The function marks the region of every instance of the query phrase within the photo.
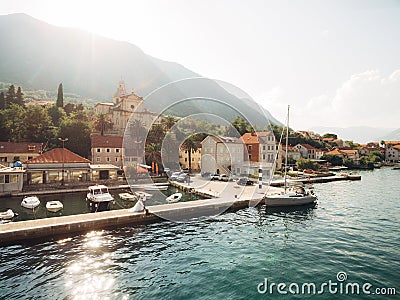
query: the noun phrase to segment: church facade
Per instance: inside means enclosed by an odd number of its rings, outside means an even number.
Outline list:
[[[157,114],[151,112],[142,106],[143,98],[135,94],[132,89],[131,93],[127,93],[125,83],[120,81],[116,92],[113,96],[113,102],[98,103],[94,106],[94,115],[104,114],[112,123],[112,130],[107,130],[106,134],[121,136],[125,133],[124,132],[132,113],[135,112],[135,120],[139,120],[143,126],[148,127],[152,124],[154,119],[157,118]]]

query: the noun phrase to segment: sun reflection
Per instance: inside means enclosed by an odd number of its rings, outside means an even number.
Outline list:
[[[115,299],[115,293],[113,293],[116,283],[116,279],[113,274],[110,274],[109,269],[113,264],[113,254],[109,252],[103,252],[108,250],[100,248],[106,244],[103,235],[104,231],[92,231],[85,235],[82,245],[83,250],[80,255],[80,256],[73,260],[66,269],[66,276],[64,286],[70,298],[75,299]],[[128,299],[130,295],[125,295],[118,293],[117,298],[122,299]]]

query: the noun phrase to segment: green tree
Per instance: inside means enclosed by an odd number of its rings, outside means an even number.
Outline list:
[[[296,165],[297,169],[302,170],[309,169],[313,170],[317,170],[318,169],[318,165],[317,163],[312,161],[309,159],[308,159],[301,158],[297,160]]]
[[[38,105],[32,105],[27,108],[24,121],[25,127],[25,137],[28,141],[33,142],[42,142],[46,141],[51,137],[49,134],[51,123],[51,119],[49,115],[47,110],[43,107]]]
[[[15,97],[15,104],[17,104],[21,106],[25,106],[24,99],[24,94],[22,92],[21,87],[18,87],[17,90]]]
[[[153,124],[148,134],[146,141],[146,143],[159,143],[163,140],[165,136],[165,132],[163,127],[162,124],[156,123],[154,124]]]
[[[6,108],[6,101],[4,93],[5,92],[1,92],[0,95],[0,110],[2,110]]]
[[[48,106],[47,110],[52,122],[53,126],[59,127],[63,119],[66,118],[66,114],[64,110],[62,108],[58,107],[55,105],[50,105],[52,106]]]
[[[108,130],[108,129],[112,129],[112,123],[111,121],[105,114],[101,113],[95,117],[94,124],[94,128],[99,131],[100,131],[101,136],[104,136],[104,132]]]
[[[26,123],[24,122],[26,119],[26,109],[23,107],[14,103],[8,104],[8,108],[2,111],[3,115],[3,119],[5,131],[3,140],[8,136],[8,140],[15,142],[23,141],[26,135]]]
[[[227,133],[232,133],[232,128],[233,126],[235,128],[240,135],[241,136],[246,133],[249,133],[254,132],[254,128],[252,127],[248,121],[243,118],[239,116],[237,116],[231,123],[232,126],[230,129],[229,128]]]
[[[337,139],[337,135],[332,133],[326,133],[321,137],[324,138],[330,138]]]
[[[327,161],[331,164],[335,166],[339,166],[343,165],[343,158],[337,155],[324,155],[320,158]]]
[[[78,112],[70,114],[70,116],[62,121],[60,127],[60,136],[68,138],[68,142],[65,143],[65,147],[74,152],[84,157],[89,157],[91,147],[90,142],[91,127],[85,112]],[[60,142],[59,147],[62,146]]]
[[[174,116],[169,115],[165,117],[164,117],[161,122],[162,126],[163,126],[165,131],[167,132],[167,131],[171,130],[172,127],[176,124],[177,120]]]
[[[56,105],[57,107],[61,107],[61,109],[64,105],[63,88],[63,86],[61,82],[58,87],[58,91]]]
[[[192,161],[191,157],[192,151],[197,151],[198,147],[197,142],[193,137],[189,137],[182,143],[181,148],[184,150],[188,151],[188,157],[189,163],[188,161],[189,173],[191,170],[191,165]]]
[[[15,104],[16,93],[15,92],[15,87],[14,85],[10,85],[10,86],[6,95],[6,99],[5,104],[6,102],[6,107],[10,106],[13,102]]]
[[[153,162],[160,164],[161,164],[161,145],[158,143],[149,143],[151,144],[146,144],[145,151],[146,161],[149,165]]]

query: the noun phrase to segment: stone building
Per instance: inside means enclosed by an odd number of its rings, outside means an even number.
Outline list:
[[[157,118],[157,115],[149,111],[142,105],[144,99],[133,92],[127,94],[125,84],[122,80],[119,84],[116,92],[113,96],[113,102],[105,102],[96,104],[94,108],[94,115],[104,114],[106,117],[112,124],[112,129],[108,130],[107,134],[122,136],[124,132],[132,113],[135,112],[135,119],[141,122],[143,126],[147,127],[154,122],[152,121]]]

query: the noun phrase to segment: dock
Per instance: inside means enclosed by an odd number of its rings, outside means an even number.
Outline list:
[[[157,205],[152,206],[148,206],[148,213],[140,212],[132,212],[128,209],[101,212],[66,216],[0,224],[0,245],[4,245],[22,243],[28,241],[42,239],[58,239],[76,234],[97,230],[127,226],[134,226],[138,225],[166,221],[179,221],[195,217],[215,215],[223,213],[227,211],[242,209],[259,205],[264,203],[264,196],[282,191],[282,188],[272,186],[262,185],[261,188],[257,185],[249,186],[240,186],[233,182],[226,182],[210,181],[197,177],[193,177],[191,183],[181,183],[173,182],[172,185],[182,190],[198,194],[208,199]],[[118,189],[129,188],[129,186],[114,186],[113,188]],[[345,180],[329,176],[330,181]]]

